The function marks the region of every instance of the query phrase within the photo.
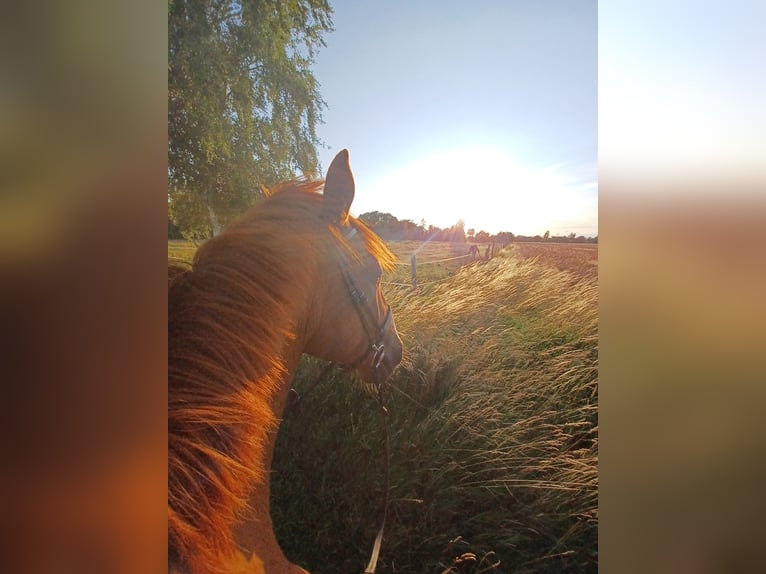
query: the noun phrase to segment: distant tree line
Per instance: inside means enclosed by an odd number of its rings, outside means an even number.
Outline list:
[[[445,228],[440,228],[433,225],[428,225],[422,220],[418,224],[408,219],[400,220],[391,214],[376,211],[361,214],[359,218],[369,226],[384,240],[427,240],[480,243],[497,243],[505,245],[515,242],[585,243],[598,243],[598,237],[587,237],[573,233],[563,236],[551,236],[549,230],[542,235],[529,236],[517,235],[507,231],[491,234],[483,230],[477,232],[472,228],[465,230],[465,224],[463,220],[459,220],[455,225]]]
[[[587,243],[598,244],[598,236],[588,237],[581,235],[577,235],[573,232],[566,235],[558,235],[551,236],[547,230],[543,236],[538,235],[530,236],[519,235],[514,237],[514,242],[537,242],[560,243]]]
[[[431,225],[426,226],[425,221],[421,220],[419,225],[408,219],[400,220],[390,214],[377,211],[363,213],[359,218],[370,227],[384,240],[424,240],[447,241],[463,243],[467,241],[464,221],[460,220],[453,226],[446,228],[441,228]]]
[[[598,237],[587,237],[573,233],[563,236],[551,236],[549,230],[542,235],[529,236],[519,235],[504,231],[492,235],[483,230],[477,232],[471,227],[466,232],[464,221],[460,220],[454,225],[446,228],[440,228],[433,225],[428,225],[422,220],[417,224],[408,219],[400,220],[391,214],[375,211],[362,214],[358,217],[369,226],[384,240],[410,240],[421,241],[430,240],[463,243],[496,243],[504,246],[514,242],[584,243],[598,243]],[[184,238],[182,230],[168,217],[168,239],[180,239]]]

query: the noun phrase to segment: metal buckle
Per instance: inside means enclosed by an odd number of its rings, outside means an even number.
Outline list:
[[[385,355],[385,345],[382,343],[379,345],[372,344],[372,348],[374,352],[372,358],[372,365],[374,369],[378,369],[380,366]]]

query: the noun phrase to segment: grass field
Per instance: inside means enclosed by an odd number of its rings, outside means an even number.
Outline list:
[[[387,394],[391,440],[391,502],[377,573],[382,573],[597,572],[598,517],[598,327],[597,246],[576,244],[513,244],[487,262],[447,262],[431,271],[424,262],[463,254],[468,246],[391,242],[391,248],[405,264],[416,249],[421,285],[417,290],[388,285],[386,289],[405,348],[405,360],[392,376]],[[370,391],[336,370],[309,392],[324,363],[305,357],[295,377],[295,387],[305,395],[301,414],[290,412],[281,427],[274,460],[272,480],[273,517],[278,538],[288,557],[316,574],[363,572],[380,522],[384,481],[384,423]],[[169,245],[169,255],[189,256],[183,245]],[[386,278],[393,282],[399,272],[410,278],[406,264]]]
[[[526,259],[537,258],[543,263],[552,265],[558,269],[572,272],[575,276],[596,277],[598,273],[598,244],[567,244],[545,243],[516,243],[511,248],[521,257]]]
[[[182,240],[168,240],[168,257],[169,261],[179,260],[186,261],[191,261],[192,258],[196,250],[197,246],[196,244],[190,241]]]

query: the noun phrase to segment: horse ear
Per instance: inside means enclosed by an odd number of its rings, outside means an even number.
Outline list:
[[[325,214],[334,222],[346,223],[349,214],[349,210],[355,194],[355,185],[353,175],[350,167],[348,150],[343,148],[335,157],[328,168],[324,188],[324,206]]]

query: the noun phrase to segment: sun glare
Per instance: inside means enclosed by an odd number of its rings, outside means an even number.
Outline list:
[[[417,223],[422,219],[439,227],[447,227],[462,219],[466,229],[484,230],[490,233],[509,231],[519,235],[541,235],[547,231],[556,234],[574,232],[579,234],[596,234],[596,183],[583,183],[568,175],[562,165],[553,165],[540,169],[533,169],[521,164],[508,152],[501,149],[473,146],[430,155],[394,170],[371,185],[371,196],[378,198],[376,210],[386,211],[401,219],[411,219]]]

